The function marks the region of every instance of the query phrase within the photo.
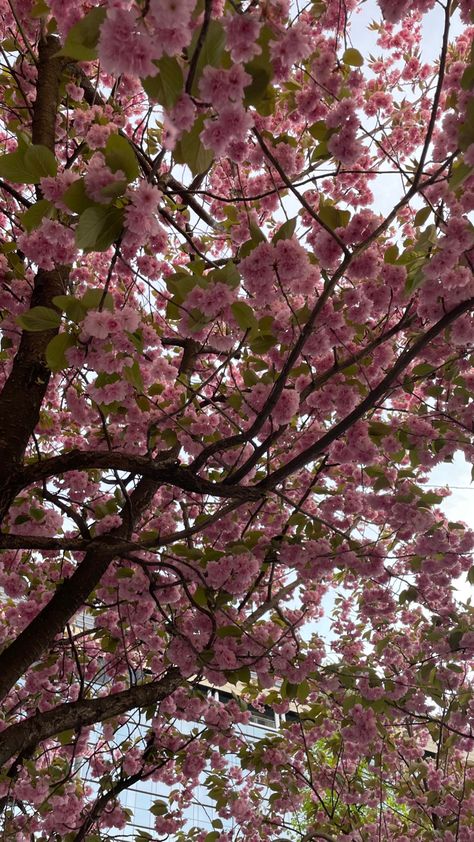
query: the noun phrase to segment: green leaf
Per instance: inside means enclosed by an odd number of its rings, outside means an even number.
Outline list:
[[[72,212],[80,214],[88,208],[97,205],[86,193],[84,180],[82,178],[73,182],[67,189],[61,198],[63,202]]]
[[[186,164],[189,168],[194,176],[204,172],[208,169],[214,158],[213,151],[204,147],[199,137],[203,129],[204,117],[200,115],[189,132],[184,132],[181,138],[176,144],[173,153],[173,157],[178,164]]]
[[[204,329],[205,326],[209,323],[209,319],[199,308],[194,308],[190,310],[189,317],[190,315],[189,329],[191,333],[196,333]]]
[[[269,43],[273,37],[273,33],[268,25],[263,25],[257,42],[261,48],[261,52],[250,61],[244,65],[245,71],[251,76],[252,82],[244,89],[244,104],[246,107],[254,105],[259,112],[266,111],[270,101],[274,98],[274,92],[270,83],[273,76],[273,65],[270,58]]]
[[[317,161],[321,159],[326,159],[330,157],[330,154],[328,148],[327,141],[323,140],[314,149],[311,155],[311,162]]]
[[[223,626],[218,629],[216,634],[218,638],[233,637],[240,638],[242,635],[242,629],[236,626]]]
[[[167,109],[171,109],[175,105],[183,90],[184,82],[182,70],[180,65],[176,58],[165,55],[159,60],[155,62],[159,72],[153,76],[148,76],[142,79],[142,86],[150,98],[157,101]]]
[[[423,492],[420,491],[419,494],[422,503],[427,506],[436,505],[442,502],[444,499],[442,495],[437,494],[433,491]]]
[[[281,692],[282,698],[293,699],[297,699],[298,689],[299,685],[289,682],[285,679],[281,687]]]
[[[229,671],[224,673],[229,682],[233,684],[240,682],[244,684],[249,684],[251,679],[251,675],[250,668],[245,666],[235,670]]]
[[[252,340],[249,345],[251,351],[257,354],[263,354],[267,352],[270,348],[274,347],[277,341],[275,336],[271,334],[257,334]]]
[[[212,270],[206,277],[210,282],[217,283],[223,283],[233,289],[237,288],[240,283],[240,275],[237,267],[233,260],[229,260],[223,268]]]
[[[467,165],[463,160],[453,165],[452,175],[449,180],[450,189],[454,190],[458,187],[471,175],[473,171],[473,166]]]
[[[343,57],[343,62],[348,65],[356,67],[361,67],[364,63],[364,59],[361,53],[357,49],[349,48],[344,51]]]
[[[459,649],[460,643],[462,638],[464,634],[464,630],[458,628],[449,634],[448,639],[451,651],[455,651]]]
[[[33,18],[38,18],[50,15],[50,10],[46,3],[42,0],[38,0],[32,7],[29,14]]]
[[[160,533],[156,530],[150,530],[140,533],[140,541],[149,546],[153,545],[159,539]]]
[[[271,79],[271,72],[270,67],[263,66],[259,66],[255,59],[246,66],[246,71],[251,75],[252,79],[251,83],[245,88],[244,95],[244,104],[246,107],[251,106],[257,106],[264,97],[268,90]]]
[[[412,374],[416,376],[425,376],[433,373],[434,369],[432,365],[428,363],[421,363],[413,367]]]
[[[402,606],[405,602],[410,602],[414,601],[418,599],[418,591],[415,586],[411,586],[402,591],[399,596],[399,602]]]
[[[162,816],[167,814],[169,809],[167,803],[160,800],[156,800],[150,808],[150,812],[155,816]]]
[[[432,211],[431,207],[424,207],[417,212],[414,219],[414,225],[417,227],[422,226],[426,222]]]
[[[474,141],[474,99],[471,97],[467,102],[464,120],[459,127],[459,146],[464,152]]]
[[[69,319],[77,323],[80,323],[86,315],[87,309],[78,299],[71,295],[60,295],[54,297],[52,300],[53,304],[66,314]]]
[[[214,658],[214,651],[211,649],[205,649],[199,652],[199,659],[201,663],[208,664],[212,662]]]
[[[45,510],[33,507],[31,508],[30,509],[30,514],[35,521],[40,522],[45,519]]]
[[[318,215],[325,224],[333,230],[339,227],[346,226],[350,219],[350,213],[347,211],[340,210],[336,207],[328,202],[322,202],[320,199],[320,205]]]
[[[189,132],[184,132],[180,140],[178,140],[173,152],[173,156],[177,164],[187,164],[193,175],[198,175],[206,171],[212,163],[214,156],[212,149],[206,149],[202,144],[199,138],[204,126],[204,117],[200,115]]]
[[[266,242],[266,238],[264,233],[262,229],[255,221],[256,220],[251,219],[249,225],[250,232],[252,236],[252,241],[255,245],[261,242]]]
[[[172,300],[168,300],[166,307],[166,316],[167,320],[172,321],[177,321],[182,317],[182,313],[178,305]]]
[[[205,67],[210,66],[218,67],[221,63],[225,48],[226,42],[226,37],[225,32],[221,24],[215,19],[211,19],[207,28],[204,43],[200,49],[191,93],[198,96],[199,81]],[[193,56],[198,44],[201,29],[199,26],[195,31],[189,50],[189,55]]]
[[[266,238],[264,233],[260,227],[252,220],[249,226],[251,235],[251,239],[243,243],[239,251],[239,255],[241,259],[249,255],[260,242],[266,242]]]
[[[34,173],[36,178],[35,183],[39,181],[41,177],[54,176],[57,174],[57,162],[52,151],[43,145],[31,145],[26,148],[24,158],[25,166],[28,171]]]
[[[384,255],[384,262],[391,264],[395,263],[398,257],[399,253],[398,247],[395,245],[391,245],[386,248]]]
[[[97,58],[97,48],[101,26],[106,16],[106,9],[103,7],[93,9],[84,17],[74,25],[71,28],[68,32],[64,46],[57,54],[67,56],[80,61],[91,61]]]
[[[326,124],[323,120],[319,120],[307,128],[309,132],[313,138],[319,141],[323,141],[328,139],[329,134],[329,130]]]
[[[113,637],[109,634],[105,634],[101,641],[101,647],[102,651],[109,653],[114,653],[118,646],[119,640]]]
[[[57,171],[57,163],[53,154],[47,147],[40,145],[19,145],[19,147],[15,152],[0,156],[0,177],[19,184],[34,184],[39,183],[41,177],[55,175]]]
[[[144,388],[143,380],[138,363],[135,360],[132,365],[123,369],[123,375],[125,380],[135,387],[138,391],[143,392]]]
[[[242,301],[237,301],[230,306],[234,317],[238,325],[242,330],[246,330],[256,326],[257,322],[253,310],[249,305]]]
[[[125,137],[117,134],[111,134],[107,141],[104,152],[106,162],[110,169],[114,172],[121,169],[125,174],[129,183],[138,178],[139,170],[137,159],[130,143]]]
[[[116,574],[118,579],[133,578],[134,574],[134,570],[128,567],[121,567],[117,572]]]
[[[52,203],[44,199],[40,199],[24,212],[20,216],[21,223],[24,229],[28,232],[32,231],[40,225],[45,216],[49,216],[53,208]]]
[[[282,240],[290,239],[293,235],[295,230],[296,224],[296,217],[288,220],[282,224],[272,239],[272,243],[276,243],[277,241]]]
[[[374,482],[373,487],[374,491],[377,491],[389,488],[391,487],[391,484],[389,480],[385,477],[380,477]]]
[[[184,272],[178,272],[166,278],[166,285],[169,291],[173,295],[174,301],[178,304],[182,304],[188,293],[197,285],[201,285],[197,277]]]
[[[98,309],[103,299],[103,307],[112,312],[114,308],[114,303],[113,298],[110,293],[106,292],[105,297],[103,290],[99,288],[89,288],[84,294],[81,299],[81,305],[87,310],[91,310]]]
[[[123,211],[112,206],[106,207],[97,206],[86,209],[81,215],[76,228],[76,243],[78,247],[86,251],[106,251],[113,243],[117,241],[121,233],[123,225]]]
[[[298,702],[305,703],[308,701],[308,696],[310,688],[308,681],[304,680],[298,685],[297,696]]]
[[[0,156],[0,177],[18,184],[27,183],[34,183],[34,176],[27,173],[25,169],[23,155],[18,151]]]
[[[263,116],[269,116],[274,113],[276,104],[276,93],[274,87],[270,85],[268,85],[262,95],[255,104],[256,111]]]
[[[461,87],[463,90],[470,91],[474,88],[474,65],[471,64],[465,69],[461,78]]]
[[[259,381],[259,379],[255,372],[251,369],[244,369],[242,375],[244,382],[245,386],[250,387],[256,385]]]
[[[42,306],[38,306],[32,308],[28,311],[17,317],[18,324],[25,330],[29,332],[39,332],[55,329],[60,326],[61,317],[59,312],[54,309]]]
[[[61,745],[66,745],[71,743],[75,734],[75,729],[70,729],[57,734],[57,738]]]
[[[207,591],[205,587],[198,585],[193,595],[193,601],[199,606],[203,608],[208,608],[209,606]]]
[[[65,355],[66,350],[75,345],[74,337],[67,333],[60,333],[51,340],[47,345],[45,355],[47,364],[51,371],[59,371],[70,366]]]
[[[109,199],[112,201],[123,195],[127,186],[127,179],[126,178],[116,181],[112,182],[103,187],[100,191],[103,198]]]
[[[422,268],[419,268],[409,274],[407,277],[405,285],[405,293],[408,295],[412,294],[415,290],[423,284],[425,277]]]

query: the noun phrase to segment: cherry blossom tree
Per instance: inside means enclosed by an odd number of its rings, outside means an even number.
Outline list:
[[[469,842],[474,833],[473,609],[457,597],[456,583],[471,581],[473,536],[463,523],[447,522],[439,507],[448,490],[429,488],[429,470],[461,451],[472,461],[474,420],[473,231],[474,188],[473,1],[442,0],[326,0],[291,6],[287,0],[76,0],[0,0],[2,37],[1,195],[0,540],[0,807],[4,840],[95,840],[126,836],[132,819],[120,800],[122,792],[145,779],[171,786],[174,798],[153,804],[156,836],[211,842],[337,839],[352,842],[429,840]],[[242,735],[250,704],[293,714],[277,733],[249,746]],[[217,815],[211,834],[185,824],[186,809],[204,778]],[[223,704],[197,690],[201,683],[235,686],[235,699]]]

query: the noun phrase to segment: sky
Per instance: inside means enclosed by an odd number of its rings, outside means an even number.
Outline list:
[[[462,521],[474,530],[474,484],[471,480],[471,473],[472,467],[464,458],[463,454],[457,454],[452,463],[444,463],[436,467],[431,473],[429,483],[439,487],[447,485],[451,491],[451,495],[444,499],[441,508],[450,521]],[[470,598],[474,603],[474,587],[467,582],[464,576],[456,584],[458,597],[462,602]]]
[[[462,455],[458,454],[452,463],[444,463],[436,467],[431,473],[429,483],[438,486],[448,485],[451,490],[451,496],[445,499],[441,507],[450,520],[462,520],[474,530],[474,484],[471,480],[471,474],[472,466],[466,462]]]

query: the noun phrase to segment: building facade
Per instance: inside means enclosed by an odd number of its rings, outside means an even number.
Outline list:
[[[154,835],[155,815],[150,809],[157,799],[168,802],[170,789],[161,783],[150,780],[141,781],[122,793],[120,797],[121,804],[132,812],[130,825],[126,830],[126,836],[146,838],[146,834]],[[209,773],[206,769],[201,775],[203,783],[196,787],[192,804],[184,811],[185,823],[184,831],[196,828],[211,833],[216,827],[212,824],[219,818],[214,803],[209,797],[204,781]],[[280,727],[282,718],[270,708],[265,706],[264,711],[249,707],[250,716],[247,724],[238,726],[239,737],[249,744],[261,739],[266,735],[277,732]],[[202,684],[196,687],[203,694],[212,696],[215,700],[225,704],[237,696],[236,690],[231,685],[218,689]],[[183,734],[189,731],[198,723],[182,722]],[[232,820],[222,819],[223,828],[228,829],[232,826]],[[293,714],[286,714],[286,718],[292,718]],[[239,759],[235,757],[235,764]],[[121,836],[125,835],[122,829]]]

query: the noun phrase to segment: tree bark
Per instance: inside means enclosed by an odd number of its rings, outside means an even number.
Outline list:
[[[62,632],[66,625],[83,606],[86,599],[97,586],[113,559],[119,554],[117,548],[131,533],[137,520],[150,503],[158,487],[158,483],[143,477],[132,492],[121,513],[122,524],[106,535],[100,536],[91,542],[91,546],[84,558],[70,578],[65,580],[58,586],[50,600],[39,613],[0,655],[0,700],[4,699],[7,694],[26,671],[53,643],[56,636]]]
[[[49,711],[37,714],[11,726],[2,732],[0,747],[0,767],[13,757],[32,749],[42,741],[64,731],[92,725],[122,714],[129,710],[149,705],[166,698],[184,681],[177,668],[171,668],[159,680],[131,687],[127,690],[95,699],[80,699],[75,702],[62,704]]]
[[[45,350],[51,339],[58,333],[58,329],[39,332],[23,332],[19,348],[14,360],[11,372],[0,394],[0,523],[6,513],[16,492],[12,479],[22,463],[26,448],[39,419],[40,410],[49,382],[51,373],[45,362]],[[55,132],[61,74],[64,58],[55,56],[59,48],[59,40],[54,36],[49,36],[39,44],[39,54],[36,99],[33,107],[32,142],[36,145],[44,145],[54,153],[55,145]],[[68,273],[68,267],[60,267],[51,271],[39,270],[35,278],[30,307],[40,306],[53,307],[52,298],[64,292]]]

